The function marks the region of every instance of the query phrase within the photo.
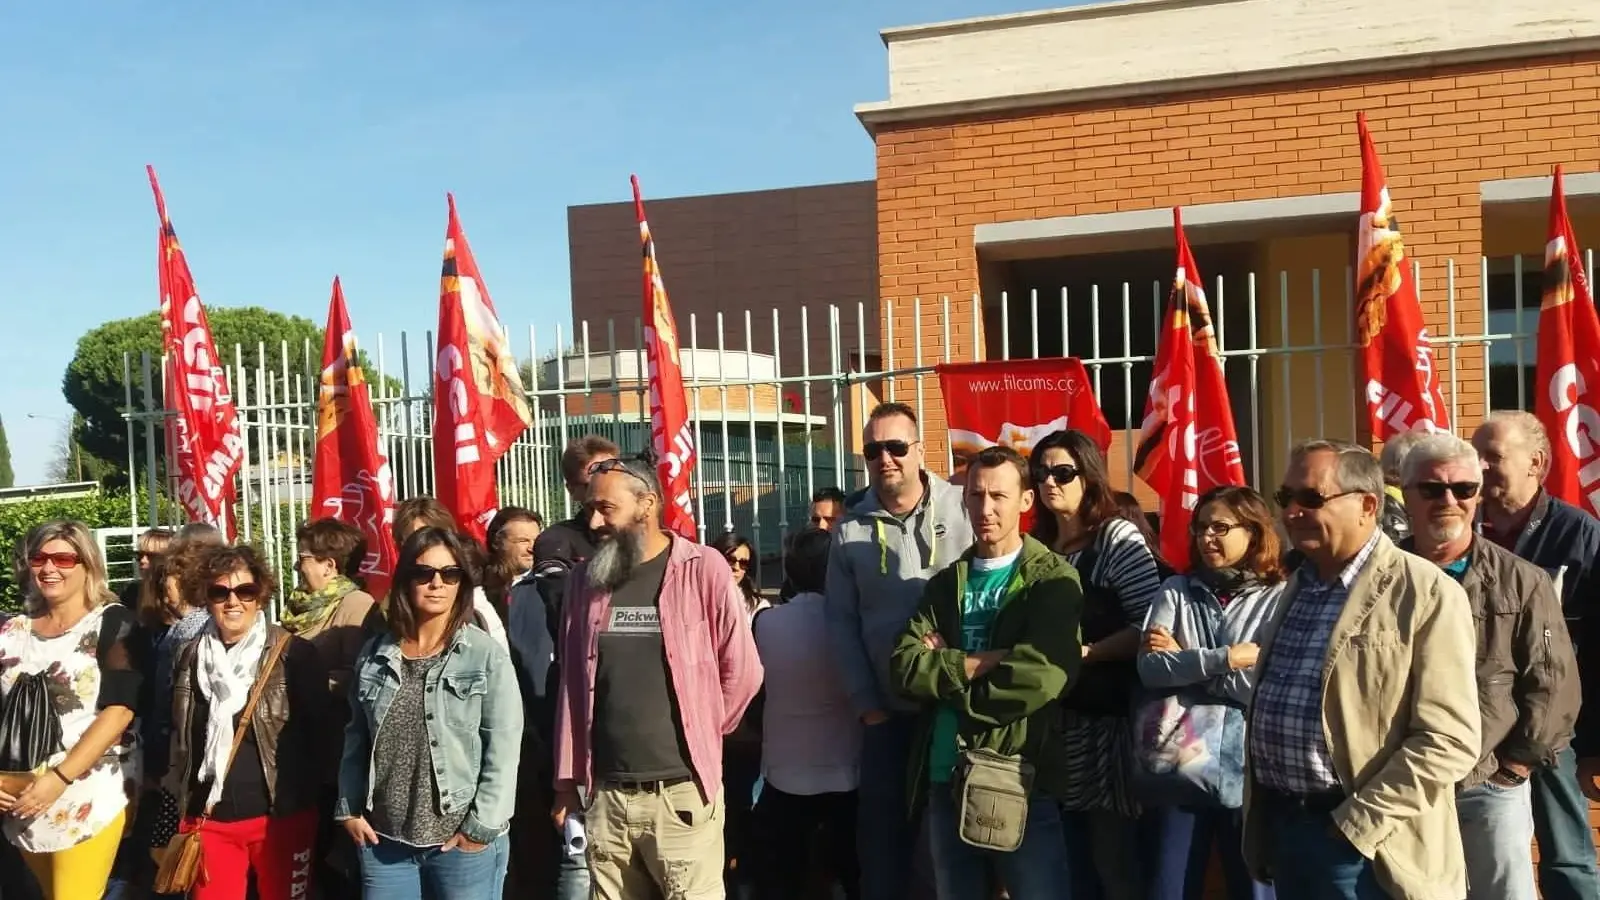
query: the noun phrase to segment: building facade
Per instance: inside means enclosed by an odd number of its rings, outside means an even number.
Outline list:
[[[1355,114],[1367,113],[1411,258],[1421,264],[1420,296],[1456,424],[1471,428],[1489,408],[1525,404],[1533,344],[1507,337],[1534,331],[1551,169],[1564,163],[1569,201],[1580,243],[1600,243],[1600,6],[1497,0],[1412,0],[1403,13],[1381,0],[1343,0],[1289,5],[1277,0],[1129,0],[1117,3],[887,30],[889,99],[856,107],[877,151],[879,291],[893,345],[883,356],[908,357],[918,320],[924,345],[949,335],[956,359],[1068,354],[1098,360],[1102,405],[1113,428],[1137,428],[1148,383],[1151,356],[1162,294],[1173,273],[1171,206],[1183,206],[1185,226],[1207,284],[1223,331],[1230,389],[1250,472],[1272,484],[1290,440],[1317,434],[1365,439],[1365,415],[1356,407],[1347,278],[1354,247],[1361,174]],[[924,403],[931,457],[942,459],[942,411],[933,382]],[[1111,463],[1126,479],[1127,441],[1119,437]],[[939,317],[948,296],[950,322]]]

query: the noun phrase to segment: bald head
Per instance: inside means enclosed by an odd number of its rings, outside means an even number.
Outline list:
[[[1474,433],[1472,443],[1481,458],[1484,469],[1483,498],[1485,506],[1496,512],[1511,513],[1522,509],[1536,499],[1548,468],[1551,453],[1549,439],[1541,423],[1533,414],[1521,411],[1499,411],[1492,414]]]

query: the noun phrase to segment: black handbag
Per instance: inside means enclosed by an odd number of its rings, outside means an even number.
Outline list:
[[[46,762],[51,755],[63,749],[61,723],[51,706],[47,673],[20,674],[8,692],[0,700],[0,772],[23,773],[32,772]]]

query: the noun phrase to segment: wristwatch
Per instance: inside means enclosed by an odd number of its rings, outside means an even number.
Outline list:
[[[1527,776],[1519,774],[1503,767],[1495,773],[1495,776],[1502,780],[1510,787],[1517,787],[1522,785],[1528,780]]]

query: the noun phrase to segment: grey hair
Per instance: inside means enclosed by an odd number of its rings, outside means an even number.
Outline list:
[[[1501,425],[1520,433],[1531,450],[1543,454],[1546,461],[1550,459],[1552,451],[1549,436],[1542,422],[1532,413],[1521,410],[1499,410],[1491,413],[1479,427],[1478,432],[1492,425]]]
[[[1415,482],[1418,470],[1430,464],[1450,462],[1464,462],[1475,472],[1481,472],[1481,464],[1479,456],[1472,444],[1450,432],[1437,432],[1426,435],[1414,443],[1405,456],[1402,471],[1402,483],[1408,487]]]
[[[1384,443],[1379,459],[1386,480],[1391,479],[1398,483],[1403,482],[1402,473],[1407,454],[1429,433],[1425,431],[1407,431],[1396,435]]]
[[[1385,483],[1382,469],[1376,457],[1368,449],[1348,442],[1318,438],[1301,441],[1292,448],[1290,455],[1290,465],[1298,464],[1313,453],[1330,452],[1336,454],[1335,485],[1340,492],[1366,493],[1381,497],[1385,491]]]

